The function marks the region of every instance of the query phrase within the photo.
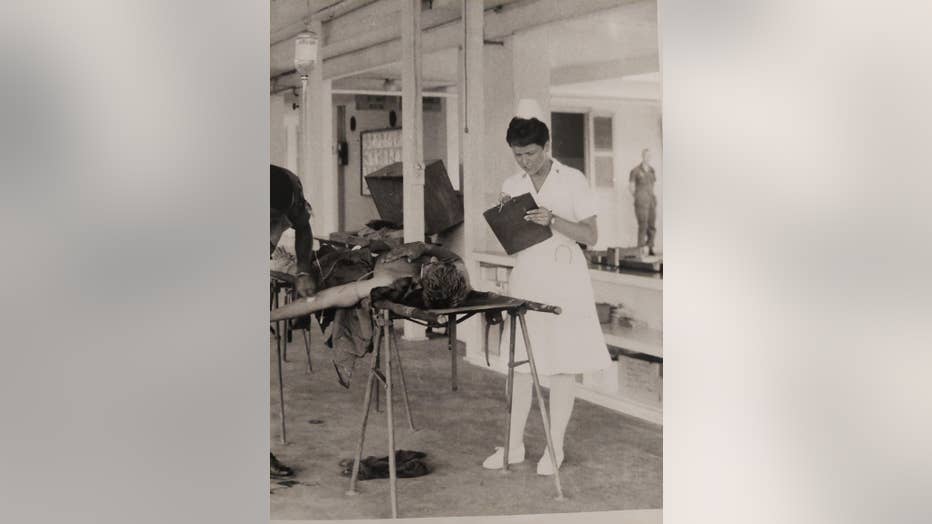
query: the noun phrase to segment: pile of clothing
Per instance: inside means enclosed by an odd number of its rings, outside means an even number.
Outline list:
[[[361,229],[356,234],[356,236],[372,241],[379,241],[383,242],[389,247],[396,247],[404,244],[404,233],[402,228],[395,223],[383,220],[374,220],[369,222]]]
[[[431,468],[424,460],[428,454],[419,451],[395,450],[396,474],[398,478],[412,478],[426,475],[431,472]],[[381,479],[389,478],[389,465],[388,456],[380,457],[368,456],[360,461],[358,480]],[[339,463],[342,468],[342,475],[348,477],[352,475],[353,459],[344,459]]]
[[[372,351],[373,334],[370,302],[382,299],[414,307],[425,308],[419,282],[412,278],[400,278],[390,286],[377,288],[353,307],[328,309],[315,314],[325,335],[325,342],[333,351],[333,362],[339,383],[347,389],[357,360]],[[315,278],[320,290],[367,278],[373,271],[378,256],[387,251],[383,246],[357,247],[352,249],[340,248],[325,245],[319,250]]]

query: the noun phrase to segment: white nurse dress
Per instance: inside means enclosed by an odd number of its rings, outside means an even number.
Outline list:
[[[575,241],[554,230],[550,239],[516,253],[516,264],[509,281],[509,296],[560,306],[563,312],[559,315],[530,311],[525,315],[537,369],[540,375],[588,373],[609,367],[611,361],[598,319],[587,262],[584,253]],[[553,160],[550,172],[539,192],[535,190],[532,180],[525,172],[511,176],[503,182],[502,192],[513,197],[529,192],[539,206],[549,209],[558,217],[575,222],[597,215],[596,202],[584,175],[579,171]],[[527,358],[519,324],[516,330],[516,362]],[[500,350],[507,355],[510,336],[506,334],[502,339]],[[515,371],[529,373],[529,366],[518,366]]]

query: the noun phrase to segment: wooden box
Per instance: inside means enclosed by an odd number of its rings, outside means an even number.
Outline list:
[[[425,234],[430,235],[446,231],[463,222],[464,213],[462,195],[454,190],[441,159],[427,165],[425,172],[424,201],[425,223]],[[365,177],[380,216],[384,220],[403,225],[403,175],[401,162],[396,162],[374,172]]]
[[[618,390],[624,398],[646,405],[659,408],[662,402],[662,363],[625,354],[620,354],[617,359],[618,369]]]

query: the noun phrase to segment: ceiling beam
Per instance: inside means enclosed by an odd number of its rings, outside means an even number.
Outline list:
[[[400,12],[396,12],[377,30],[337,40],[332,44],[324,45],[321,50],[323,75],[325,79],[340,79],[401,61]],[[485,8],[485,40],[500,40],[517,32],[538,26],[587,15],[633,3],[640,0],[588,0],[584,2],[569,2],[562,0],[504,0]],[[455,9],[441,8],[422,12],[421,19],[423,53],[429,53],[459,46],[462,38],[459,11]],[[591,77],[595,79],[619,76],[616,71],[624,71],[628,74],[657,71],[657,65],[649,66],[637,61],[629,63],[604,63],[608,69],[602,75],[588,66],[572,66],[556,70],[553,78],[554,84],[572,83],[574,78]],[[294,51],[291,46],[277,45],[272,47],[272,63],[287,61]],[[297,74],[277,71],[275,85],[281,88],[299,83]],[[394,0],[379,0],[388,4],[395,4]]]
[[[401,15],[399,11],[386,16],[380,28],[355,37],[344,39],[325,46],[322,50],[322,55],[324,60],[330,59],[364,49],[400,38]],[[420,26],[423,31],[429,31],[439,26],[459,19],[459,11],[454,9],[434,9],[422,13],[420,17]]]
[[[555,68],[551,73],[551,85],[561,85],[595,81],[659,71],[658,57],[654,54],[630,59],[608,61],[574,65]]]
[[[309,24],[316,21],[327,22],[344,15],[381,0],[338,0],[323,8],[315,10],[309,10],[302,15],[300,20],[295,21],[279,28],[273,31],[271,35],[271,42],[273,46],[289,41],[302,32],[307,30]]]
[[[390,56],[397,56],[392,62],[401,62],[400,39],[401,16],[400,11],[385,11],[386,6],[398,6],[396,1],[383,0],[337,20],[332,24],[323,26],[328,38],[322,38],[321,57],[324,62],[349,54],[365,50],[396,41],[397,50]],[[292,69],[293,55],[293,39],[271,45],[270,58],[273,77]],[[436,8],[421,13],[420,20],[421,29],[426,32],[447,24],[454,24],[459,18],[459,9]],[[280,78],[279,82],[296,82],[298,79]],[[499,1],[495,5],[510,2],[515,0]],[[330,76],[331,80],[340,76]],[[339,30],[337,23],[342,24]],[[381,65],[386,62],[380,62],[376,65]]]
[[[485,14],[485,40],[500,39],[520,31],[546,24],[582,16],[632,3],[638,0],[589,0],[585,2],[570,2],[563,0],[539,0],[531,2],[515,2],[504,7],[487,10]],[[386,41],[377,46],[330,58],[323,58],[323,74],[325,78],[333,79],[343,77],[384,64],[401,61],[401,43],[399,38]],[[423,51],[429,53],[458,45],[462,37],[460,24],[456,23],[459,19],[458,15],[454,18],[437,24],[430,30],[424,24]]]

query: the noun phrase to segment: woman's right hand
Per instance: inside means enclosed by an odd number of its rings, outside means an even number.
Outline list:
[[[499,197],[498,204],[499,206],[503,205],[512,199],[512,197],[506,193],[502,192]]]

